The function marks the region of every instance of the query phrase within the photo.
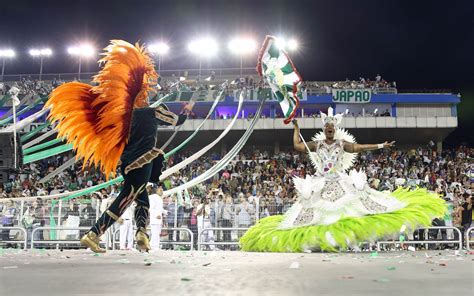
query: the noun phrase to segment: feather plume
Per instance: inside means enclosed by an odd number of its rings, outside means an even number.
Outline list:
[[[87,163],[99,168],[107,177],[114,176],[121,155],[128,140],[131,125],[133,109],[148,106],[148,94],[152,89],[152,84],[156,84],[157,76],[152,59],[147,54],[144,47],[138,44],[134,45],[121,40],[112,40],[109,46],[107,46],[99,63],[103,65],[102,69],[93,79],[94,86],[77,82],[72,82],[61,85],[52,92],[45,108],[51,107],[49,119],[58,122],[58,137],[66,137],[68,143],[72,143],[77,155],[76,157],[84,160],[84,167]]]

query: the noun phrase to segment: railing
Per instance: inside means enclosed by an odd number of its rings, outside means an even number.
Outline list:
[[[91,228],[89,227],[54,227],[48,226],[50,227],[38,227],[34,229],[33,228],[31,239],[31,249],[34,249],[34,245],[37,244],[56,244],[57,249],[58,248],[60,244],[79,244],[80,242],[80,234],[78,239],[76,240],[36,240],[34,239],[35,235],[35,233],[41,230],[63,231],[68,230],[88,230]]]
[[[193,77],[197,77],[201,72],[201,77],[205,78],[212,74],[218,76],[232,75],[236,77],[240,76],[241,68],[203,68],[201,69],[195,68],[189,69],[178,69],[160,70],[158,74],[165,78],[174,76],[178,78],[182,76]],[[77,79],[79,76],[79,72],[74,72],[70,73],[42,73],[42,81],[46,81],[53,80],[54,78],[66,81]],[[3,75],[3,81],[7,82],[12,81],[18,81],[24,78],[39,79],[39,74],[9,74],[7,75]],[[244,67],[242,70],[242,76],[257,75],[255,67]],[[81,72],[80,75],[81,81],[86,81],[91,80],[93,76],[99,72]]]
[[[459,245],[459,250],[462,250],[462,235],[461,231],[457,228],[456,227],[442,226],[435,226],[433,227],[426,227],[416,229],[418,230],[425,230],[425,235],[428,229],[429,230],[435,230],[435,229],[439,230],[446,229],[444,230],[452,229],[458,233],[458,240],[445,240],[447,241],[439,240],[428,240],[406,241],[399,241],[401,240],[395,241],[378,241],[377,244],[377,250],[381,251],[381,245],[384,244],[408,244],[406,245],[415,244],[450,244],[454,243]]]
[[[194,250],[194,235],[190,229],[186,228],[173,227],[169,227],[167,228],[163,228],[160,230],[171,231],[182,231],[187,232],[190,236],[190,241],[162,241],[160,238],[160,246],[163,245],[190,245],[190,251]],[[116,238],[118,233],[119,233],[120,229],[119,228],[114,231],[112,238],[112,250],[116,250],[116,244],[119,243]],[[148,231],[152,230],[149,228],[147,228],[147,232]],[[132,230],[136,231],[136,227]]]
[[[381,246],[385,244],[404,244],[408,245],[415,244],[425,245],[432,244],[457,244],[459,249],[462,250],[462,233],[457,227],[438,226],[436,227],[432,227],[420,228],[416,230],[425,230],[425,233],[430,230],[448,230],[452,229],[458,233],[458,240],[435,240],[399,241],[380,241],[376,242],[377,250],[381,251]],[[58,231],[75,230],[80,231],[89,229],[89,227],[36,227],[31,234],[31,244],[30,248],[33,249],[35,245],[48,244],[56,245],[56,249],[62,244],[79,244],[79,239],[75,240],[35,240],[35,236],[38,231],[47,230]],[[203,234],[210,231],[246,231],[250,228],[229,228],[214,227],[210,228],[204,228],[199,232],[197,246],[198,250],[201,251],[203,246],[234,245],[239,245],[239,241],[219,241],[205,242],[201,239]],[[184,231],[188,233],[190,237],[189,241],[160,241],[160,244],[179,245],[190,245],[190,251],[194,250],[194,236],[191,230],[187,228],[162,228],[162,230],[171,231]],[[19,243],[23,244],[23,249],[27,250],[28,246],[27,230],[25,228],[17,226],[10,227],[0,226],[0,234],[2,230],[18,230],[22,232],[23,236],[22,240],[0,240],[0,243]],[[471,250],[470,245],[474,241],[470,239],[470,233],[474,231],[474,226],[466,230],[465,237],[466,246],[467,250]],[[114,251],[117,243],[116,237],[119,229],[114,231],[112,239],[112,248]]]
[[[201,230],[198,234],[198,251],[201,251],[202,246],[206,246],[206,245],[210,246],[221,245],[239,245],[239,241],[223,242],[218,241],[210,242],[203,242],[202,239],[202,234],[207,232],[216,230],[217,231],[246,231],[250,228],[230,228],[214,227],[212,228],[205,228]]]
[[[471,244],[470,235],[471,232],[474,232],[474,226],[466,230],[465,237],[466,246],[467,250],[471,251],[470,244]],[[474,243],[474,241],[471,242]]]
[[[3,236],[3,231],[6,230],[10,231],[11,230],[18,230],[22,232],[23,234],[23,239],[21,240],[0,240],[0,242],[5,243],[22,243],[23,245],[23,249],[27,250],[27,232],[25,228],[17,226],[0,226],[0,232]]]

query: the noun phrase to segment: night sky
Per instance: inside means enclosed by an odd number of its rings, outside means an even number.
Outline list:
[[[39,66],[27,53],[32,46],[50,46],[56,54],[44,64],[44,73],[77,71],[77,65],[66,53],[67,46],[81,40],[91,40],[99,48],[104,47],[109,39],[118,38],[133,42],[139,40],[149,43],[162,38],[168,41],[172,47],[171,52],[162,64],[164,69],[197,68],[197,60],[187,52],[187,40],[199,35],[210,35],[221,41],[221,49],[219,56],[202,66],[221,67],[238,67],[239,61],[227,52],[227,42],[238,33],[256,37],[259,44],[266,34],[293,36],[301,43],[300,51],[291,54],[298,69],[305,80],[332,80],[357,79],[361,76],[373,78],[378,72],[389,81],[397,81],[399,89],[446,88],[455,90],[470,87],[474,79],[474,1],[297,1],[197,1],[94,1],[42,0],[36,1],[2,0],[0,11],[0,48],[13,47],[17,52],[17,58],[6,64],[6,74],[37,73]],[[246,60],[245,66],[255,66],[256,54]],[[95,65],[92,61],[85,70],[95,70]]]

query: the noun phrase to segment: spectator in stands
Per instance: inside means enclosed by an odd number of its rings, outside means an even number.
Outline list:
[[[236,211],[238,227],[241,228],[248,228],[252,223],[252,216],[255,212],[255,211],[252,204],[250,204],[245,196],[241,196],[240,199],[240,204],[236,207]]]
[[[226,228],[230,228],[234,226],[232,222],[234,219],[234,206],[232,200],[232,198],[228,193],[225,197],[225,201],[222,207],[221,206],[222,227]],[[224,230],[223,233],[223,239],[226,243],[227,242],[231,241],[231,231],[229,230]]]
[[[465,192],[462,196],[463,197],[462,206],[462,226],[464,231],[466,231],[470,228],[472,223],[473,203],[472,197],[469,193]]]
[[[17,213],[17,210],[13,201],[11,200],[6,203],[6,204],[1,214],[2,222],[2,226],[7,227],[13,227],[14,225],[14,220]],[[2,232],[2,240],[6,241],[10,240],[10,230],[8,229],[3,229]],[[7,244],[7,247],[11,246],[11,244]]]

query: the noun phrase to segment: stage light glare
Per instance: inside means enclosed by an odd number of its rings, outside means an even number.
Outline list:
[[[30,51],[29,49],[29,54],[34,57],[39,56],[41,53],[41,51],[37,49],[31,49]]]
[[[7,58],[11,58],[15,56],[15,51],[11,49],[3,49],[5,50],[0,50],[0,57]]]
[[[233,39],[229,42],[228,47],[230,51],[236,54],[241,54],[239,55],[247,54],[253,52],[256,48],[256,43],[253,39],[245,38],[237,38]]]
[[[296,50],[298,47],[298,42],[294,39],[290,39],[286,44],[286,48],[289,50]]]
[[[154,54],[160,55],[164,55],[168,53],[170,48],[169,45],[163,42],[159,42],[157,43],[151,44],[148,48],[149,51]]]
[[[279,37],[275,39],[275,45],[280,49],[284,49],[286,48],[286,44],[285,39],[284,39],[280,37]]]
[[[44,56],[48,56],[52,55],[52,50],[49,48],[44,48],[40,50],[40,54]]]
[[[91,45],[87,44],[82,44],[78,46],[73,46],[68,48],[68,50],[67,50],[69,54],[84,57],[89,57],[94,55],[95,51],[93,47]]]
[[[208,37],[204,37],[206,38],[197,39],[189,43],[188,48],[192,53],[197,55],[201,57],[210,57],[214,55],[218,52],[218,46],[217,42],[213,39]]]
[[[29,50],[29,54],[34,57],[40,56],[44,56],[46,57],[52,55],[52,50],[49,48],[43,48],[41,49],[33,49]]]

